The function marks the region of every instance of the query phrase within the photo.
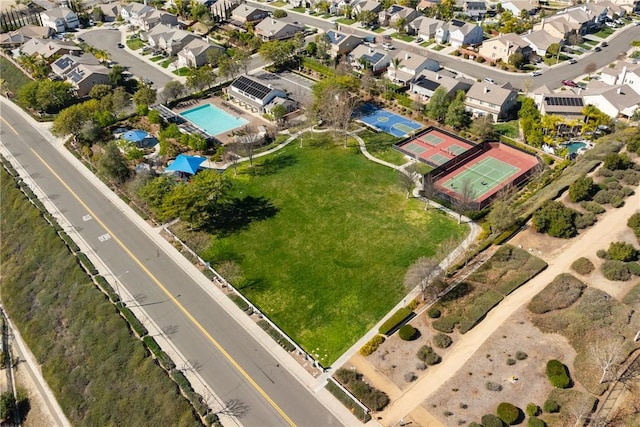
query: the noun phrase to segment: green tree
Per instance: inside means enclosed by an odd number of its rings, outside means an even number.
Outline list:
[[[89,95],[90,97],[96,99],[101,99],[108,95],[112,93],[112,88],[110,85],[104,84],[98,84],[91,88]]]
[[[577,179],[570,185],[569,190],[569,197],[572,202],[578,202],[590,199],[593,194],[595,190],[594,184],[592,178],[586,176],[582,176]]]
[[[162,92],[162,96],[165,100],[166,103],[173,101],[181,97],[186,93],[186,89],[184,85],[180,81],[176,80],[172,80],[167,82],[164,87]]]
[[[39,82],[38,88],[36,96],[36,100],[41,108],[45,111],[50,112],[56,112],[70,104],[74,97],[71,84],[67,82],[49,80],[48,78]]]
[[[434,92],[426,107],[426,112],[429,117],[434,120],[438,121],[440,123],[444,123],[448,111],[450,100],[446,90],[440,85]]]
[[[124,76],[125,67],[118,65],[114,65],[109,73],[109,79],[112,85],[117,86],[123,86],[126,80]]]
[[[603,163],[603,167],[610,170],[625,170],[629,169],[632,165],[632,161],[627,153],[610,153],[605,156]]]
[[[490,115],[483,115],[473,121],[471,127],[471,132],[481,139],[481,141],[487,141],[495,139],[496,133],[494,127],[493,121]]]
[[[271,111],[271,114],[276,122],[280,122],[285,115],[287,114],[287,110],[284,106],[279,104],[280,105],[276,105]]]
[[[487,218],[493,233],[501,233],[509,229],[515,225],[517,219],[513,209],[506,201],[499,200],[494,202],[488,215]]]
[[[466,110],[465,103],[465,99],[466,97],[465,92],[460,90],[456,94],[455,98],[451,102],[448,107],[445,119],[446,124],[458,130],[467,128],[471,122],[471,114]]]
[[[114,115],[118,116],[131,105],[131,97],[126,91],[123,87],[117,87],[114,91],[111,98],[111,103]]]
[[[37,96],[39,81],[35,80],[22,86],[18,89],[17,96],[19,103],[27,107],[36,109],[38,107]]]
[[[200,92],[206,88],[210,88],[215,81],[216,77],[215,72],[210,68],[206,67],[202,67],[197,69],[192,70],[187,78],[186,83],[187,87],[191,88],[199,92]]]
[[[576,216],[576,212],[568,208],[562,203],[557,201],[549,200],[544,203],[533,215],[533,226],[536,231],[549,234],[550,236],[564,238],[574,237],[577,231],[574,221]]]
[[[90,120],[91,118],[90,112],[85,109],[82,104],[75,104],[61,111],[54,120],[51,130],[54,136],[63,137],[69,135],[73,136],[76,142],[77,138],[81,133],[86,122]]]
[[[165,197],[169,194],[177,184],[177,182],[174,176],[169,174],[164,174],[150,180],[138,189],[137,194],[155,213],[161,220],[166,219],[162,209]]]
[[[296,53],[296,46],[292,39],[285,41],[272,41],[262,44],[258,52],[265,61],[272,62],[275,67],[277,68],[281,67],[293,59]]]
[[[509,64],[513,66],[518,69],[521,69],[525,62],[525,58],[523,54],[519,52],[514,52],[516,53],[511,54],[508,59]]]
[[[11,391],[7,391],[0,395],[0,420],[5,422],[11,418],[13,414],[16,409],[16,401],[14,396]]]
[[[369,26],[374,24],[377,19],[377,14],[374,12],[370,10],[360,12],[357,16],[357,20],[362,23],[363,26]]]
[[[105,17],[105,15],[103,11],[99,6],[95,6],[92,11],[91,14],[92,19],[97,22],[103,22]]]
[[[287,12],[281,9],[275,9],[273,12],[273,17],[277,19],[286,17],[288,16]]]
[[[135,93],[132,98],[132,99],[136,106],[147,106],[151,105],[155,103],[157,94],[156,95],[156,90],[152,88],[145,85],[139,88]]]
[[[130,170],[125,158],[114,141],[112,141],[105,146],[104,150],[97,163],[97,170],[100,175],[111,181],[121,184],[125,182],[130,175]]]
[[[626,262],[633,261],[637,260],[638,252],[633,245],[621,241],[616,242],[611,242],[611,243],[607,252],[610,258],[614,260]]]
[[[548,56],[556,56],[559,54],[561,47],[559,43],[553,43],[549,45],[546,52]]]

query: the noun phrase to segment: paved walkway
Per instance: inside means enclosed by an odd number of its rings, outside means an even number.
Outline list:
[[[409,414],[449,379],[455,375],[490,336],[517,310],[529,301],[559,274],[569,271],[571,263],[576,259],[583,256],[595,258],[597,249],[608,247],[609,243],[620,239],[621,227],[625,227],[628,218],[634,213],[640,210],[640,192],[636,188],[636,193],[628,198],[622,208],[609,210],[599,221],[575,238],[566,248],[562,255],[551,260],[547,269],[508,296],[495,308],[487,316],[478,326],[457,339],[448,355],[441,364],[430,367],[426,374],[405,391],[400,398],[392,402],[380,415],[384,425],[393,426]]]

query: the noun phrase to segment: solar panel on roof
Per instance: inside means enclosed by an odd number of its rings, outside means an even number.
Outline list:
[[[547,97],[545,100],[548,105],[557,106],[565,106],[582,107],[584,106],[583,99],[578,97]]]
[[[68,57],[62,57],[55,62],[55,65],[62,69],[66,68],[75,61]]]
[[[372,64],[375,64],[379,61],[384,57],[384,54],[376,52],[377,53],[375,53],[371,55],[363,55],[363,59]]]
[[[256,82],[244,76],[240,76],[232,85],[241,91],[258,99],[264,99],[266,95],[270,93],[272,89],[258,82]]]

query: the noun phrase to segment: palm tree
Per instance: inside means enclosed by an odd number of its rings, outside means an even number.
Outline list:
[[[397,80],[397,75],[398,69],[402,63],[402,59],[399,57],[397,57],[392,59],[391,64],[394,70],[394,75],[393,82],[395,83]]]

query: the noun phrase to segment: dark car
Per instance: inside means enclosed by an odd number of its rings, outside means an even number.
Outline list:
[[[594,51],[599,52],[602,50],[601,47],[597,46],[599,47],[595,47]]]
[[[120,48],[124,48],[124,44],[123,44],[119,42],[118,44],[117,42],[117,47]]]
[[[75,39],[79,42],[84,42],[84,39],[80,37],[78,37]]]
[[[562,80],[562,84],[566,86],[573,87],[578,87],[578,84],[571,80]]]
[[[606,42],[602,42],[600,46],[603,47],[608,47],[608,43],[605,41]]]

